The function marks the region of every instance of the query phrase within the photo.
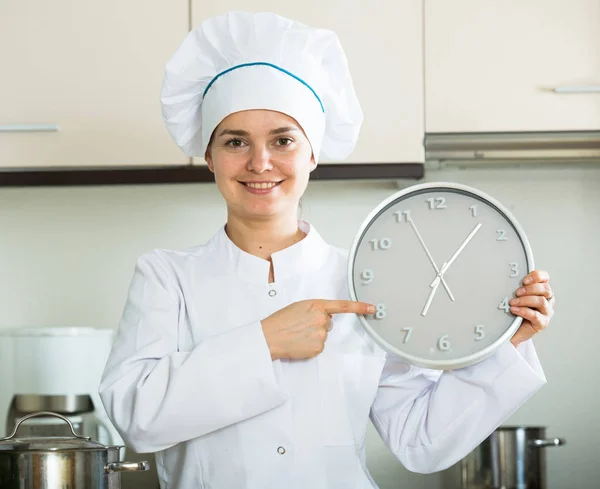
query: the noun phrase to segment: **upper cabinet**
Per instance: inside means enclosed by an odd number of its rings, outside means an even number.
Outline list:
[[[600,129],[600,0],[529,0],[525,2],[517,0],[425,0],[425,70],[426,132],[560,131]]]
[[[184,0],[164,2],[149,2],[142,0],[119,1],[61,0],[50,2],[35,0],[2,0],[0,4],[0,57],[2,64],[0,82],[0,167],[97,167],[160,164],[182,164],[190,161],[170,139],[161,116],[159,94],[166,62],[188,31],[188,2]]]
[[[284,2],[272,0],[214,0],[210,2],[197,0],[192,0],[192,25],[197,27],[205,18],[231,10],[270,11],[313,26],[330,29],[336,32],[346,53],[355,88],[364,113],[364,120],[357,146],[345,163],[385,163],[420,162],[424,161],[423,138],[424,132],[423,105],[422,0],[387,1],[384,6],[367,0],[306,0],[298,2]],[[202,164],[204,159],[198,158],[195,162]]]

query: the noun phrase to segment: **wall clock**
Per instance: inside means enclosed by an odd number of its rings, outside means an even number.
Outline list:
[[[523,230],[515,218],[500,202],[475,188],[455,183],[426,183],[412,186],[395,193],[376,207],[363,222],[350,249],[348,265],[348,277],[351,299],[376,304],[376,313],[358,317],[365,329],[380,346],[411,364],[427,368],[447,370],[472,365],[488,357],[503,343],[511,339],[523,320],[511,313],[509,303],[524,276],[535,268],[531,248]]]

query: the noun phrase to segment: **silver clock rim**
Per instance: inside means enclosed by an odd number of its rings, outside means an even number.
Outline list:
[[[449,182],[430,182],[415,185],[405,188],[389,196],[373,209],[363,221],[356,234],[349,252],[348,258],[347,273],[349,292],[351,300],[357,301],[354,279],[354,264],[358,247],[366,230],[377,215],[400,197],[427,189],[454,190],[470,193],[482,199],[486,200],[504,214],[514,228],[522,242],[528,263],[528,273],[535,269],[532,249],[523,229],[511,212],[500,202],[483,191],[467,185]],[[473,354],[454,360],[429,360],[411,355],[396,349],[377,334],[370,325],[363,314],[358,316],[363,327],[376,343],[385,350],[403,359],[409,364],[425,368],[440,370],[448,370],[466,367],[477,363],[492,355],[501,345],[510,340],[521,324],[523,319],[517,316],[501,337],[487,347]]]

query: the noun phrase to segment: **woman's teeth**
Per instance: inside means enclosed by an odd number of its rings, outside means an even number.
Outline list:
[[[276,182],[262,183],[254,183],[246,182],[245,185],[252,188],[259,189],[266,189],[271,188],[277,185],[280,182],[274,183]]]

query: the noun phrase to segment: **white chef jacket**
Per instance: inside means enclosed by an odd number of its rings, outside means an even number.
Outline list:
[[[268,284],[269,262],[240,250],[222,229],[206,244],[183,251],[154,250],[139,257],[119,329],[99,389],[106,410],[128,446],[139,452],[155,452],[161,489],[307,489],[371,489],[377,487],[366,468],[365,435],[369,418],[391,451],[411,471],[427,473],[446,468],[466,455],[546,382],[531,340],[516,348],[508,341],[491,357],[471,367],[442,372],[407,365],[377,346],[366,334],[355,314],[336,314],[322,353],[310,360],[272,360],[259,321],[291,303],[307,299],[348,299],[347,251],[328,245],[307,221],[299,221],[306,238],[272,255],[275,282]]]

